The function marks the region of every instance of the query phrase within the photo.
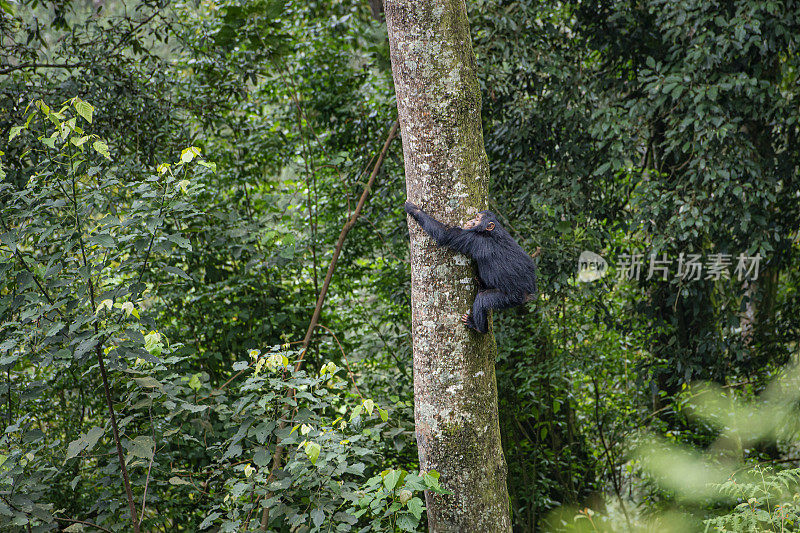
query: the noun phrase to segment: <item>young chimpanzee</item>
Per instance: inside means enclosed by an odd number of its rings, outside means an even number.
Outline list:
[[[412,203],[406,201],[405,209],[437,243],[469,256],[476,261],[478,270],[478,292],[470,312],[465,312],[461,321],[468,327],[485,334],[488,330],[488,310],[515,307],[532,299],[537,292],[536,277],[536,269],[534,261],[498,222],[495,215],[489,211],[481,211],[472,219],[466,222],[463,228],[447,226],[436,220]]]

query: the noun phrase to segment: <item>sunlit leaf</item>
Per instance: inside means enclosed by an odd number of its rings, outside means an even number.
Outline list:
[[[86,102],[79,99],[74,105],[76,112],[85,120],[91,124],[92,122],[92,115],[94,110],[93,106]]]
[[[182,150],[180,161],[183,163],[188,163],[193,160],[195,156],[199,156],[202,154],[198,148],[192,146]]]
[[[26,129],[25,126],[13,126],[10,131],[8,140],[10,141],[12,140],[20,134],[22,130]]]
[[[309,459],[312,464],[316,464],[316,463],[321,451],[320,445],[312,441],[308,441],[305,446],[305,451]]]
[[[107,159],[111,159],[108,146],[104,141],[100,140],[93,141],[93,145],[94,150],[101,154]]]
[[[368,399],[363,401],[363,405],[368,414],[371,415],[373,411],[375,405],[373,400],[372,399]]]

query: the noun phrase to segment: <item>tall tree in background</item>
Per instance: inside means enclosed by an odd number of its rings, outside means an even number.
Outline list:
[[[458,318],[470,306],[475,294],[471,264],[464,257],[439,248],[412,223],[412,314],[416,434],[421,468],[438,470],[449,495],[426,494],[429,526],[432,531],[510,531],[505,461],[502,453],[497,411],[497,392],[494,366],[496,347],[493,334],[479,335],[466,331]],[[450,225],[460,224],[487,206],[488,170],[480,119],[481,99],[464,0],[437,2],[413,0],[394,0],[384,3],[403,144],[408,198]]]

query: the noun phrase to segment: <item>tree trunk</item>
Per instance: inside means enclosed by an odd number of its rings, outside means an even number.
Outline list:
[[[409,218],[412,247],[412,321],[416,434],[421,470],[437,469],[448,495],[426,494],[429,527],[432,532],[511,531],[505,462],[501,446],[497,407],[497,390],[494,367],[496,348],[493,334],[480,335],[464,328],[459,316],[469,309],[476,293],[472,265],[467,258],[439,247]],[[384,0],[403,146],[408,199],[448,225],[460,225],[487,206],[488,168],[481,127],[481,101],[464,0]]]

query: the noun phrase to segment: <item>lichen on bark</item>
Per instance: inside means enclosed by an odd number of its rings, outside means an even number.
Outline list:
[[[496,352],[493,334],[480,335],[464,329],[459,316],[470,307],[475,295],[471,260],[436,246],[414,223],[410,223],[412,268],[412,322],[416,431],[421,468],[439,470],[443,486],[453,493],[446,495],[426,494],[430,531],[510,531],[506,470],[500,441],[494,363]],[[385,0],[385,10],[403,145],[408,198],[445,223],[458,226],[487,206],[488,165],[483,143],[480,115],[481,101],[464,0]]]

